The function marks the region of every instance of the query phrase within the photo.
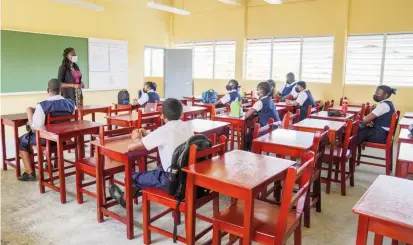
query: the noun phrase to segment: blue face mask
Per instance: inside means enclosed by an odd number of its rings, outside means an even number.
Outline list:
[[[227,91],[231,91],[232,90],[232,86],[230,85],[226,85],[226,89]]]

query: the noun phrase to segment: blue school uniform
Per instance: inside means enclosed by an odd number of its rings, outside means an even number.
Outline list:
[[[272,97],[267,96],[259,100],[262,102],[262,108],[259,112],[258,110],[258,116],[261,127],[265,126],[268,124],[268,120],[271,118],[275,120],[276,121],[280,121],[280,118],[275,106],[271,98]]]
[[[307,90],[302,92],[307,94],[307,98],[304,102],[302,106],[300,108],[300,120],[302,120],[306,118],[308,110],[308,106],[311,105],[313,109],[314,108],[316,107],[315,101],[310,91]]]
[[[296,84],[296,82],[295,82],[291,84],[287,84],[287,82],[284,88],[281,92],[280,95],[281,93],[281,97],[284,97],[290,94],[295,86]]]
[[[153,91],[148,91],[147,96],[148,94],[148,99],[147,103],[155,103],[155,101],[160,102],[160,98],[159,94]]]

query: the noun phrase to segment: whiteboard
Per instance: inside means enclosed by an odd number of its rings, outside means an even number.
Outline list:
[[[89,89],[126,89],[128,86],[128,43],[124,41],[103,39],[88,38],[89,62]]]

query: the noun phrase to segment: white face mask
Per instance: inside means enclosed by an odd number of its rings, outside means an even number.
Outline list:
[[[77,62],[78,58],[77,56],[72,56],[71,59],[72,62],[75,63]]]
[[[260,99],[261,94],[260,93],[259,91],[255,91],[255,97],[256,99]]]

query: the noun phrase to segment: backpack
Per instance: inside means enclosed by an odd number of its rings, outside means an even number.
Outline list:
[[[212,147],[212,143],[205,135],[199,134],[191,137],[185,142],[178,146],[175,150],[172,156],[171,165],[167,170],[168,174],[168,193],[173,196],[174,196],[177,201],[177,204],[175,210],[179,210],[179,205],[185,199],[186,184],[187,174],[181,169],[188,166],[189,158],[189,151],[191,145],[196,145],[199,151],[205,149]],[[207,195],[210,191],[201,187],[196,187],[196,197],[197,199]],[[173,242],[176,243],[177,237],[177,225],[179,224],[174,224],[173,235]],[[196,160],[198,161],[202,161],[207,159],[207,157]]]
[[[216,92],[212,89],[209,90],[202,93],[202,99],[203,103],[207,104],[211,103],[215,103],[218,99],[218,93]]]
[[[128,105],[130,103],[130,99],[129,92],[126,90],[124,89],[118,92],[118,104]]]

